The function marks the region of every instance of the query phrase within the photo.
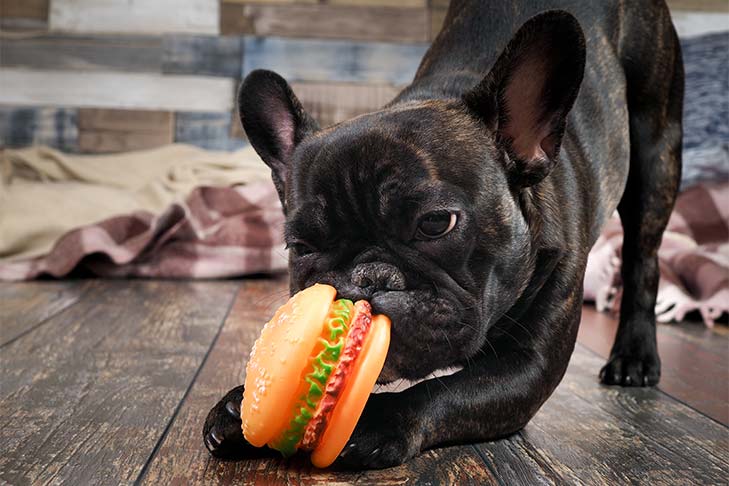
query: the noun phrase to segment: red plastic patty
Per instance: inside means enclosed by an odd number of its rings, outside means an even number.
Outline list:
[[[315,449],[325,429],[331,414],[346,383],[348,377],[361,350],[370,327],[372,317],[370,304],[365,301],[359,301],[354,304],[355,311],[345,345],[336,368],[331,374],[326,386],[324,395],[320,401],[314,415],[307,426],[299,446],[303,450],[309,451]]]

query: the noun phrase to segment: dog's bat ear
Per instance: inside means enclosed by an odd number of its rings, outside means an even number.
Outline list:
[[[243,127],[250,142],[266,164],[271,168],[273,180],[285,209],[285,184],[287,179],[288,167],[296,147],[305,137],[319,129],[317,123],[305,111],[289,85],[280,75],[268,70],[255,70],[250,73],[241,84],[238,95],[238,109]]]
[[[464,95],[464,101],[474,114],[495,132],[497,143],[507,154],[507,168],[511,182],[518,187],[527,187],[535,184],[547,176],[556,163],[565,129],[567,116],[575,101],[583,77],[586,53],[584,36],[578,21],[569,13],[555,10],[540,14],[527,21],[515,35],[482,82]]]

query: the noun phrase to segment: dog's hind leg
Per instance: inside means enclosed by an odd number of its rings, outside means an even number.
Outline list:
[[[654,35],[646,36],[645,30],[629,29],[651,40],[630,39],[625,44],[636,50],[624,54],[628,95],[631,153],[629,174],[626,187],[618,208],[624,230],[622,266],[623,293],[618,330],[609,360],[600,373],[601,382],[609,385],[646,386],[658,384],[660,376],[660,363],[656,341],[655,308],[659,277],[659,269],[657,252],[673,206],[680,182],[682,138],[682,120],[684,77],[680,46],[666,9],[658,9],[651,14],[655,27]],[[635,49],[636,43],[652,43]],[[646,21],[645,17],[634,22]]]

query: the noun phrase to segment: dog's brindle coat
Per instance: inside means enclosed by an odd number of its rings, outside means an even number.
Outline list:
[[[683,70],[679,44],[664,0],[526,0],[509,2],[453,0],[443,29],[423,59],[412,84],[382,110],[321,130],[302,108],[286,82],[273,72],[255,70],[243,83],[239,99],[242,122],[251,142],[271,170],[287,216],[286,238],[290,248],[291,292],[320,281],[333,284],[343,298],[369,298],[374,308],[392,318],[392,342],[381,381],[422,377],[439,368],[461,363],[465,369],[438,381],[424,382],[397,394],[374,394],[337,464],[354,467],[384,467],[399,464],[425,449],[444,444],[495,439],[522,429],[560,382],[574,347],[582,306],[582,283],[587,255],[606,219],[618,208],[625,231],[622,274],[624,289],[619,328],[610,358],[600,375],[603,383],[630,386],[654,385],[659,381],[660,363],[656,347],[654,306],[658,280],[657,249],[674,202],[680,177]],[[244,458],[256,453],[242,438],[238,413],[243,387],[236,387],[211,410],[204,428],[205,445],[218,457]]]

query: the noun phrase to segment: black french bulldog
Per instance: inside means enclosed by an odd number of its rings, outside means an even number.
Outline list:
[[[659,273],[656,253],[674,203],[681,172],[683,69],[679,43],[664,0],[536,0],[502,1],[453,0],[442,31],[421,62],[413,83],[382,109],[321,130],[307,114],[284,79],[270,71],[254,71],[244,80],[238,100],[242,122],[252,145],[269,166],[287,218],[285,234],[290,251],[291,293],[320,281],[337,287],[340,297],[371,300],[374,311],[392,317],[392,346],[379,381],[421,378],[440,368],[460,364],[464,369],[435,383],[423,382],[402,392],[372,395],[354,433],[336,465],[360,468],[380,468],[400,464],[426,449],[445,444],[492,440],[521,430],[562,379],[575,344],[582,303],[582,285],[587,255],[607,218],[618,208],[625,232],[622,275],[624,288],[619,328],[610,358],[599,377],[607,385],[652,386],[660,379],[660,362],[656,347],[654,307]],[[211,410],[203,430],[206,445],[216,457],[246,458],[256,453],[242,438],[239,415],[242,387],[236,387]]]

